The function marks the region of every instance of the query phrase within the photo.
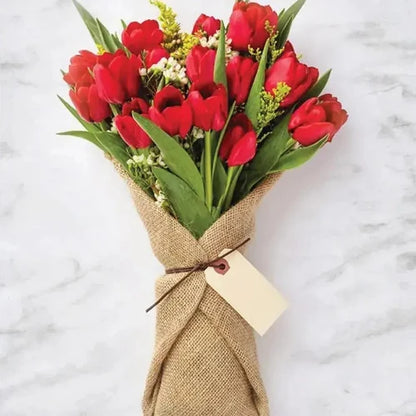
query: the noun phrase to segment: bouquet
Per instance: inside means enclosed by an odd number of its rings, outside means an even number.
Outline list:
[[[253,330],[243,317],[206,282],[204,271],[216,265],[224,249],[245,251],[243,245],[253,233],[256,206],[285,170],[296,168],[307,161],[323,146],[331,141],[348,117],[340,102],[330,94],[321,95],[329,78],[330,70],[319,77],[318,69],[301,62],[288,38],[293,21],[305,1],[301,0],[277,14],[271,7],[252,2],[236,1],[227,24],[214,17],[201,14],[190,33],[182,31],[172,9],[159,0],[150,0],[160,11],[159,21],[147,20],[126,24],[123,20],[121,37],[111,32],[78,3],[74,2],[97,47],[97,52],[82,50],[71,59],[68,71],[62,73],[73,105],[59,98],[85,129],[60,133],[86,139],[101,149],[128,183],[137,209],[148,232],[154,253],[166,269],[166,275],[156,280],[157,311],[155,348],[142,403],[144,416],[189,415],[265,416],[269,414],[267,398],[259,371]]]

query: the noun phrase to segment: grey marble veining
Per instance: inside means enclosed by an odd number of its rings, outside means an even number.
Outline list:
[[[249,249],[249,257],[290,300],[290,309],[258,343],[261,364],[274,416],[416,416],[416,149],[416,3],[411,0],[388,2],[380,0],[310,0],[294,24],[292,39],[305,61],[323,70],[334,68],[328,90],[339,97],[351,115],[347,127],[312,161],[297,171],[286,173],[259,209],[256,240]],[[139,402],[153,345],[154,317],[143,312],[153,298],[153,281],[162,270],[152,252],[125,185],[97,149],[79,139],[56,137],[56,131],[78,128],[75,122],[57,100],[55,94],[67,95],[59,71],[77,50],[94,46],[69,0],[17,0],[1,4],[0,19],[0,416],[127,416],[139,414]],[[103,1],[84,0],[84,4],[113,30],[119,27],[118,18],[141,20],[158,15],[144,0]],[[188,30],[201,11],[227,19],[233,1],[189,2],[169,0]],[[290,3],[273,4],[278,11]]]

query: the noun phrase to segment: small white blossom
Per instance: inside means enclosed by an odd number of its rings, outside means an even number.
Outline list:
[[[147,73],[147,69],[145,68],[141,68],[139,71],[139,72],[141,76],[145,76]]]
[[[135,164],[135,163],[132,159],[128,159],[127,161],[127,165],[131,166]]]
[[[194,126],[191,133],[194,139],[203,139],[205,136],[204,130],[200,128]]]
[[[146,163],[147,161],[147,165],[152,166],[154,163],[154,161],[151,155],[150,154],[147,158]]]
[[[152,65],[148,72],[162,72],[166,82],[176,82],[185,85],[189,82],[186,76],[186,68],[181,65],[177,60],[172,57],[167,58],[163,57],[157,64]]]
[[[133,157],[133,161],[137,164],[139,164],[143,163],[144,159],[144,155],[140,154],[142,155],[134,155]]]
[[[220,33],[219,29],[214,35],[208,37],[204,36],[200,38],[200,45],[204,47],[216,49],[218,48]],[[225,40],[226,45],[225,55],[227,63],[232,57],[239,55],[239,51],[233,51],[231,45],[232,41],[233,40],[226,37]]]

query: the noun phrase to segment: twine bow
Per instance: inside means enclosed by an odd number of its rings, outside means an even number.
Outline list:
[[[210,261],[200,263],[190,267],[172,268],[165,270],[165,274],[173,274],[185,272],[189,272],[184,276],[169,289],[161,296],[150,306],[146,309],[146,313],[147,313],[160,303],[164,299],[177,287],[190,276],[194,273],[198,271],[205,271],[209,267],[213,267],[219,274],[224,274],[228,271],[229,267],[228,263],[225,259],[225,257],[236,251],[248,242],[251,238],[248,238],[242,242],[232,249]]]

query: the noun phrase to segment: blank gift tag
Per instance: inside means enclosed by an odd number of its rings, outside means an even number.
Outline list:
[[[286,301],[282,296],[264,276],[238,251],[234,251],[224,258],[229,265],[221,271],[219,268],[209,267],[205,270],[205,275],[207,283],[243,317],[261,336],[265,334],[270,327],[285,310],[288,305]],[[231,250],[227,249],[220,254],[220,257]]]

